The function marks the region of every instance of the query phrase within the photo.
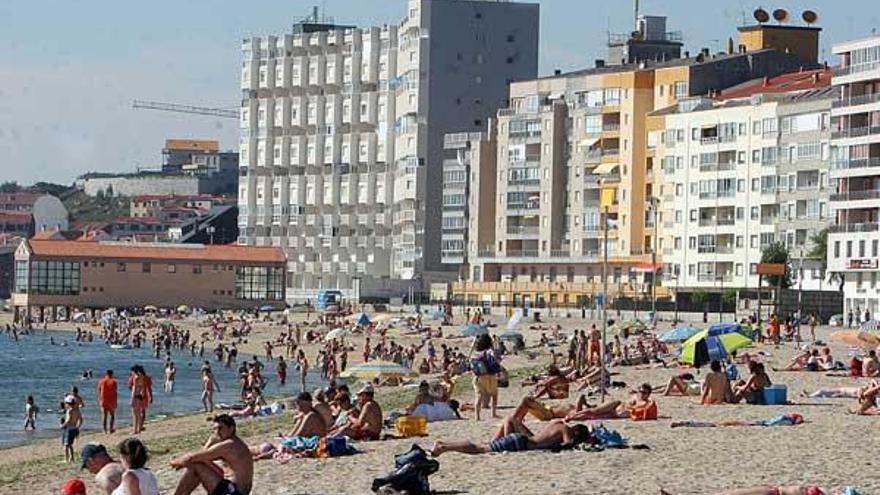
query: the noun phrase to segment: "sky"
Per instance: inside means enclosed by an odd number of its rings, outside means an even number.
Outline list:
[[[221,108],[237,108],[239,101],[240,40],[250,35],[285,34],[294,20],[306,15],[316,3],[338,23],[365,26],[397,23],[406,11],[405,0],[153,0],[144,3],[112,0],[30,0],[26,2],[0,1],[0,180],[29,184],[40,180],[70,184],[77,176],[89,171],[126,172],[159,166],[164,139],[175,137],[219,139],[223,148],[237,149],[238,135],[237,120],[131,109],[134,98]],[[832,43],[868,36],[880,25],[880,5],[874,0],[775,0],[772,5],[742,0],[641,0],[643,13],[669,16],[668,30],[682,31],[686,49],[696,53],[702,46],[721,51],[745,19],[751,24],[751,12],[759,5],[769,11],[785,7],[799,23],[800,13],[807,8],[817,11],[822,32],[823,60],[836,64],[831,54]],[[541,0],[540,75],[591,66],[596,58],[604,58],[606,33],[632,30],[633,5],[630,0]]]

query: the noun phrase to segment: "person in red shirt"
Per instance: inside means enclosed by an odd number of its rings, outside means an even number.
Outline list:
[[[97,387],[99,405],[102,415],[103,429],[104,433],[115,433],[115,413],[117,406],[117,382],[114,377],[112,370],[107,370],[104,377],[99,380]]]

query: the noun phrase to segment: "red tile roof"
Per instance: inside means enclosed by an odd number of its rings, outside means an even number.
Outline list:
[[[33,214],[29,212],[7,211],[0,210],[0,222],[28,222],[32,220]]]
[[[832,70],[826,67],[821,69],[807,70],[783,74],[772,78],[768,77],[756,79],[734,86],[721,92],[715,99],[723,100],[750,97],[756,94],[769,93],[778,93],[804,91],[826,87],[831,84]]]
[[[102,242],[88,241],[32,240],[28,242],[34,255],[59,258],[95,258],[149,260],[171,260],[203,262],[260,263],[285,263],[286,258],[282,250],[276,247],[262,247],[231,245],[213,245],[183,244]]]
[[[43,194],[23,192],[17,192],[15,193],[0,193],[0,204],[8,204],[31,205]]]

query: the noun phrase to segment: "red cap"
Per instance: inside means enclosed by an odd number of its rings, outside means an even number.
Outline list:
[[[74,478],[69,480],[65,482],[61,489],[61,495],[86,495],[86,487],[82,480]]]

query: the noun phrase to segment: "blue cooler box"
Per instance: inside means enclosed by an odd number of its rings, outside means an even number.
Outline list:
[[[787,404],[787,388],[785,385],[775,384],[764,389],[764,393],[765,403],[768,405],[782,405]]]

